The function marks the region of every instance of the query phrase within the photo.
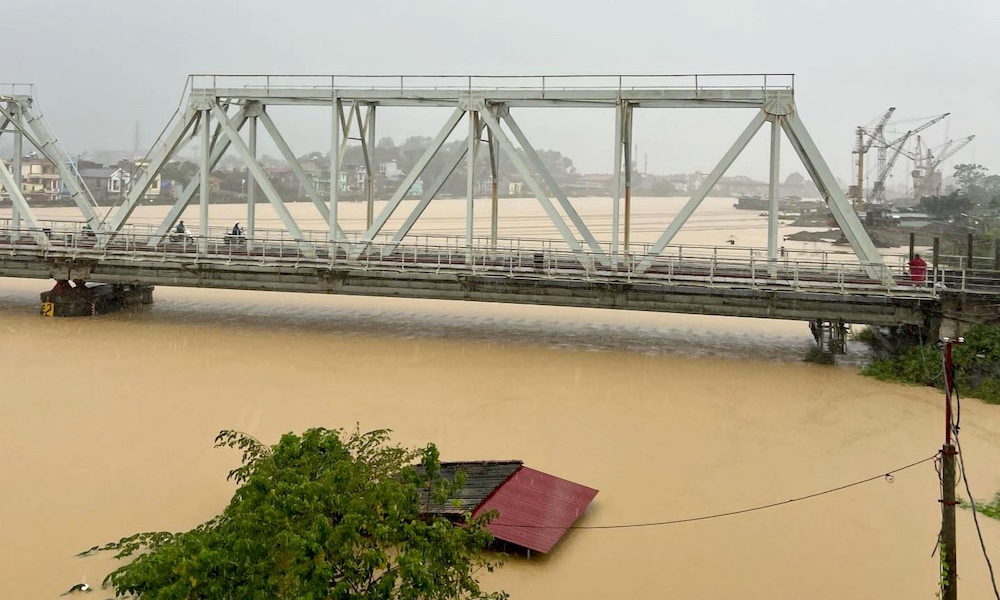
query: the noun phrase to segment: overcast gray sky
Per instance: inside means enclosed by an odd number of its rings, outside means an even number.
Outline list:
[[[952,112],[948,125],[927,132],[932,143],[975,133],[976,142],[955,158],[980,162],[1000,172],[1000,133],[996,112],[1000,89],[1000,59],[995,40],[1000,4],[993,0],[940,2],[924,0],[740,0],[666,1],[511,0],[495,2],[464,0],[406,1],[266,0],[4,0],[2,80],[35,82],[42,109],[69,151],[132,147],[134,122],[141,122],[142,145],[149,146],[176,106],[188,72],[281,73],[431,73],[468,74],[795,72],[799,112],[838,177],[849,178],[853,128],[895,105],[900,120]],[[637,116],[635,137],[652,173],[709,171],[752,114],[686,111],[665,116]],[[537,147],[559,149],[571,157],[582,171],[610,171],[612,158],[612,113],[581,111],[568,116],[526,115],[524,126]],[[284,128],[296,152],[326,148],[328,121],[309,122],[289,114]],[[379,136],[434,135],[438,115],[379,116]],[[732,170],[763,176],[766,165],[764,135]],[[784,173],[800,168],[787,150]]]

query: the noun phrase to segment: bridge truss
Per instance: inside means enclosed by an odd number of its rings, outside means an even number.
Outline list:
[[[145,241],[150,248],[166,239],[186,208],[196,201],[199,207],[198,251],[206,251],[209,244],[210,173],[227,152],[237,156],[255,184],[247,186],[247,246],[255,243],[255,198],[258,190],[275,211],[288,235],[299,243],[303,256],[315,256],[316,247],[293,217],[257,158],[259,127],[266,132],[325,221],[329,256],[344,254],[347,260],[357,260],[377,246],[379,254],[389,254],[409,236],[412,228],[462,161],[468,163],[465,234],[468,262],[473,263],[475,159],[487,151],[492,174],[490,246],[496,250],[498,213],[497,166],[501,154],[512,163],[558,232],[562,241],[580,260],[608,270],[642,274],[651,267],[763,125],[770,122],[770,164],[767,268],[773,277],[778,271],[778,193],[781,134],[785,135],[823,197],[868,278],[885,282],[891,277],[875,247],[805,127],[796,107],[791,75],[486,77],[362,76],[195,75],[190,77],[180,106],[148,154],[126,197],[105,215],[99,215],[95,201],[55,138],[47,130],[31,94],[0,95],[0,134],[14,135],[16,153],[13,172],[0,166],[0,183],[14,201],[14,230],[24,224],[43,243],[35,217],[20,191],[20,145],[24,139],[56,164],[79,211],[103,248],[120,234],[161,169],[194,140],[200,140],[199,171]],[[632,122],[636,109],[733,108],[756,110],[752,119],[702,183],[652,245],[637,250],[631,239]],[[542,160],[514,116],[522,108],[570,109],[582,107],[606,109],[615,116],[615,153],[610,246],[600,243]],[[394,107],[447,107],[453,110],[411,171],[407,173],[382,210],[374,213],[373,185],[366,185],[366,219],[363,231],[344,231],[338,218],[338,175],[349,138],[360,141],[367,174],[375,173],[374,155],[376,111]],[[331,113],[329,190],[321,190],[305,172],[268,110],[275,107],[325,107]],[[404,199],[464,120],[467,142],[444,159],[446,167],[404,215]],[[391,219],[405,217],[396,229],[386,227]]]

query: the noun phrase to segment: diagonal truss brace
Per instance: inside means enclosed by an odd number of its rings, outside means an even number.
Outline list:
[[[7,189],[13,204],[19,211],[37,244],[42,247],[48,246],[48,238],[40,228],[36,219],[13,176],[1,160],[0,162],[0,189]]]
[[[885,267],[884,261],[858,217],[852,205],[836,180],[815,144],[794,110],[780,119],[781,126],[794,149],[822,195],[847,240],[870,278],[889,284],[892,279],[891,272]]]
[[[153,234],[148,238],[147,245],[154,246],[160,242],[176,224],[184,210],[188,207],[195,194],[200,189],[200,169],[193,174],[190,182],[182,191],[179,197],[172,206]],[[218,127],[213,139],[211,155],[209,161],[210,169],[214,169],[230,146],[229,139],[220,139],[221,127]],[[232,116],[231,122],[237,131],[241,130],[248,119],[246,108],[242,108]]]
[[[166,139],[160,145],[142,174],[132,185],[128,195],[108,223],[106,228],[110,232],[116,232],[120,231],[143,197],[160,169],[184,147],[190,139],[187,135],[199,118],[198,111],[189,108],[181,119],[171,131]]]
[[[30,99],[16,101],[23,120],[20,123],[1,107],[0,113],[12,123],[27,140],[31,144],[58,169],[62,183],[69,189],[71,197],[94,232],[101,230],[103,226],[100,217],[95,209],[96,203],[89,191],[82,183],[76,170],[72,165],[69,158],[55,137],[51,135],[40,113],[34,110]]]
[[[522,177],[529,185],[548,216],[562,236],[569,248],[580,257],[582,261],[587,261],[581,245],[567,226],[564,220],[555,208],[546,192],[537,180],[502,129],[498,121],[486,110],[481,110],[480,116]],[[608,259],[603,254],[597,257],[603,262]]]
[[[636,267],[636,272],[643,273],[650,267],[658,256],[672,240],[690,217],[707,196],[754,136],[767,120],[767,114],[761,109],[754,117],[692,197],[686,203],[653,245],[647,254]]]
[[[386,249],[386,253],[392,253],[401,241],[406,236],[434,198],[468,153],[468,144],[462,144],[454,154],[449,158],[445,168],[434,183],[425,190],[423,196],[393,236]],[[476,134],[480,137],[485,125],[480,118]]]
[[[465,115],[465,110],[460,107],[455,109],[436,137],[404,179],[388,203],[374,220],[372,224],[364,233],[361,241],[350,250],[350,258],[355,261],[364,251],[384,226],[412,186],[420,176],[454,130],[458,123]]]
[[[247,145],[229,119],[224,110],[216,104],[212,104],[212,112],[232,146],[242,159],[264,194],[293,238],[300,242],[305,242],[304,235],[257,161],[252,156]],[[311,257],[315,257],[315,249],[309,244],[299,244],[305,254]]]
[[[303,188],[320,213],[325,223],[329,220],[329,208],[318,192],[271,118],[266,111],[262,110],[258,117],[271,138]],[[336,237],[341,238],[345,236],[338,223],[336,227]],[[336,183],[332,181],[331,185]]]
[[[555,179],[544,165],[538,154],[522,131],[506,109],[497,113],[506,124],[524,152],[525,156],[559,203],[563,210],[575,226],[591,251],[602,264],[610,265],[610,261],[593,235],[558,184]]]

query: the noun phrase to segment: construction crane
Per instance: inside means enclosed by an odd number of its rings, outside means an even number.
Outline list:
[[[863,209],[864,157],[871,147],[873,143],[884,138],[884,129],[895,110],[895,107],[891,107],[878,119],[875,128],[867,128],[859,125],[856,130],[856,147],[853,153],[857,155],[857,185],[850,187],[849,194],[853,201],[855,210]]]
[[[925,123],[892,141],[886,141],[884,135],[876,141],[878,150],[878,166],[877,177],[869,193],[868,202],[877,204],[886,203],[885,190],[885,183],[898,157],[903,151],[903,147],[909,138],[948,117],[950,113],[945,113],[932,118]],[[891,149],[892,156],[890,161],[889,153]]]
[[[919,199],[925,196],[941,195],[942,175],[938,168],[942,163],[974,140],[976,136],[972,135],[962,139],[956,144],[952,139],[945,143],[937,152],[937,156],[928,148],[925,153],[921,146],[921,141],[918,136],[916,152],[911,154],[907,153],[908,157],[914,160],[914,168],[911,174],[913,180],[914,198]]]

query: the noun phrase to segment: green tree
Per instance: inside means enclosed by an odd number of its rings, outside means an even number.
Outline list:
[[[943,196],[926,196],[920,199],[919,205],[921,209],[936,219],[943,220],[952,220],[957,219],[964,214],[967,215],[974,205],[974,202],[968,197],[964,191],[959,190]]]
[[[485,526],[490,516],[473,518],[467,514],[459,527],[444,518],[423,517],[421,508],[430,502],[442,503],[466,482],[460,473],[452,483],[440,477],[439,453],[432,444],[415,451],[390,444],[387,430],[346,435],[339,431],[312,429],[299,436],[287,433],[272,448],[241,432],[222,431],[215,444],[243,451],[242,464],[228,474],[239,486],[223,513],[190,531],[142,533],[83,552],[112,551],[118,559],[135,558],[106,577],[117,595],[152,600],[306,599],[439,600],[466,598],[507,598],[503,592],[484,594],[475,576],[482,568],[491,571],[500,563],[483,553],[493,538]]]
[[[968,192],[972,189],[979,186],[986,175],[987,170],[982,164],[963,163],[954,166],[954,177],[960,188]]]
[[[183,186],[187,185],[198,171],[199,167],[194,163],[190,161],[175,161],[166,164],[161,168],[160,173],[163,179],[174,181]]]

